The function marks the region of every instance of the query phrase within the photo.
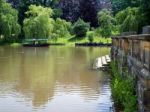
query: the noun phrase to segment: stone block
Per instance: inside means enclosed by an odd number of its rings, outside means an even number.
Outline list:
[[[143,28],[143,32],[141,33],[146,34],[150,34],[150,26],[146,26],[144,27]]]
[[[131,31],[129,32],[124,32],[120,35],[123,36],[127,36],[132,35],[136,35],[138,33],[135,31]]]
[[[148,90],[150,90],[150,72],[148,70],[144,69],[143,68],[138,76],[138,80],[140,84],[141,83],[143,87],[144,87]]]
[[[138,112],[144,112],[145,108],[141,101],[138,101]]]
[[[146,107],[150,107],[150,91],[144,91],[143,94],[143,103]]]
[[[144,110],[144,112],[150,112],[150,107],[145,107]]]
[[[138,111],[141,112],[150,112],[150,105],[145,105],[147,106],[144,105],[142,100],[138,99]]]
[[[147,90],[150,90],[150,80],[143,80],[141,77],[140,82]]]
[[[150,106],[150,91],[148,90],[144,87],[143,86],[138,80],[138,90],[137,88],[138,101],[139,105],[144,105],[144,106],[149,108]]]

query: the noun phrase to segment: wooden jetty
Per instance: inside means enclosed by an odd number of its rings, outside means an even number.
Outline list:
[[[109,55],[107,55],[100,57],[96,58],[96,59],[93,65],[93,69],[104,69],[108,67],[111,61],[111,59]]]

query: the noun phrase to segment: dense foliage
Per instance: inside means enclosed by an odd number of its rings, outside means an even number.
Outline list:
[[[86,36],[91,44],[94,40],[94,31],[90,31],[88,32],[87,32]]]
[[[19,35],[20,31],[20,25],[18,23],[18,13],[15,9],[14,10],[10,4],[5,1],[7,0],[0,0],[0,37],[7,41],[10,40],[14,40],[14,37],[17,37]]]
[[[120,26],[120,28],[121,32],[134,31],[138,31],[139,27],[142,22],[143,16],[140,14],[139,9],[140,8],[133,8],[129,7],[125,9],[126,10],[121,11],[116,14],[116,18],[117,22]]]
[[[112,77],[113,76],[111,85],[113,98],[114,98],[116,106],[122,107],[121,111],[126,112],[133,112],[137,111],[137,102],[136,98],[137,100],[135,93],[135,81],[133,77],[126,72],[124,77],[121,75],[119,71],[116,67],[117,66],[113,61],[111,64],[112,73]]]
[[[79,19],[77,18],[81,18],[86,22],[90,22],[90,24],[93,28],[94,25],[94,27],[98,25],[97,16],[97,12],[104,8],[108,8],[109,9],[111,8],[110,1],[111,0],[60,0],[59,5],[63,12],[62,17],[63,18],[72,22],[75,22]]]
[[[46,38],[50,37],[50,35],[52,31],[53,27],[53,21],[50,17],[52,14],[52,9],[50,8],[44,8],[41,6],[32,5],[29,7],[29,11],[26,12],[27,17],[24,21],[24,26],[23,28],[25,35],[26,38]]]
[[[107,38],[105,37],[110,37],[112,35],[112,31],[114,24],[115,21],[113,17],[112,16],[111,12],[109,10],[105,9],[101,10],[103,11],[98,12],[98,19],[100,26],[100,32],[103,38],[104,37]]]
[[[67,20],[64,20],[59,18],[58,17],[54,23],[53,21],[53,30],[51,35],[51,39],[55,41],[57,41],[58,38],[67,38],[71,36],[70,32],[71,30],[71,23],[66,21]]]
[[[118,12],[123,10],[127,8],[128,7],[138,7],[140,5],[141,1],[142,0],[111,0],[113,13],[115,14],[118,13]]]
[[[22,26],[23,24],[23,20],[24,20],[26,16],[25,13],[28,9],[29,6],[32,5],[38,5],[39,7],[39,5],[48,7],[52,7],[55,8],[55,5],[59,3],[57,2],[60,0],[8,0],[12,5],[14,7],[18,10],[19,14],[19,22]]]
[[[140,16],[141,14],[144,15],[144,19],[146,19],[141,23],[143,24],[139,27],[143,27],[141,26],[150,24],[150,18],[149,20],[150,14],[150,0],[111,0],[113,14],[115,15],[116,14],[119,12],[124,10],[128,7],[135,8],[133,7],[139,8],[139,13],[137,14],[141,13]]]
[[[50,38],[56,40],[59,38],[68,38],[73,36],[70,34],[73,34],[77,37],[86,37],[91,42],[96,37],[103,37],[107,38],[113,35],[117,35],[123,32],[134,31],[139,33],[144,25],[150,24],[150,0],[104,0],[99,1],[89,0],[88,1],[84,0],[69,0],[71,1],[66,0],[60,1],[62,0],[6,0],[0,0],[0,37],[8,41],[18,37],[19,34],[20,39],[27,38]],[[96,26],[92,31],[94,34],[93,38],[89,33],[92,28],[92,26]],[[81,17],[83,19],[77,19]],[[99,23],[97,27],[97,21]],[[64,21],[62,18],[66,19]],[[72,20],[71,21],[66,21],[67,20]],[[88,21],[88,23],[83,21]],[[111,8],[112,5],[112,10]],[[110,2],[111,1],[111,5]]]
[[[150,0],[141,0],[140,9],[141,13],[144,14],[144,18],[146,19],[144,25],[150,24],[150,18],[149,20],[150,14]]]
[[[90,26],[90,24],[85,22],[81,19],[77,19],[79,20],[75,23],[74,24],[72,30],[73,28],[73,33],[78,37],[84,37],[85,36],[87,31],[89,30]]]

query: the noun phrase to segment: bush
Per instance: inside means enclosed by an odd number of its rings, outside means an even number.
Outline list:
[[[86,32],[90,29],[90,24],[85,22],[81,19],[78,19],[78,21],[74,23],[73,28],[72,27],[73,32],[76,36],[77,37],[82,37],[86,36]]]
[[[58,17],[54,23],[53,22],[53,26],[52,37],[51,35],[53,41],[54,40],[56,43],[57,39],[55,38],[67,38],[71,36],[70,32],[71,28],[71,23],[66,21],[67,20],[64,20],[59,18]]]
[[[121,76],[119,72],[116,67],[116,66],[112,61],[111,65],[113,77],[111,85],[112,91],[112,95],[117,105],[121,106],[122,107],[123,107],[124,112],[135,112],[137,109],[137,102],[136,98],[137,100],[135,93],[135,85],[134,81],[135,83],[134,79],[129,76],[129,74],[125,74],[127,75],[125,77],[121,77]]]
[[[87,32],[86,36],[91,44],[94,40],[94,31],[90,31],[88,32]]]

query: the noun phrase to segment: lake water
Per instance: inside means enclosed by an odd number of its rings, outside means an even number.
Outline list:
[[[91,47],[70,47],[64,46],[44,48],[30,48],[18,47],[0,46],[0,112],[110,112],[112,111],[111,107],[112,107],[111,93],[109,81],[109,75],[98,70],[93,70],[92,67],[94,61],[97,57],[108,54],[110,49],[109,48]]]

